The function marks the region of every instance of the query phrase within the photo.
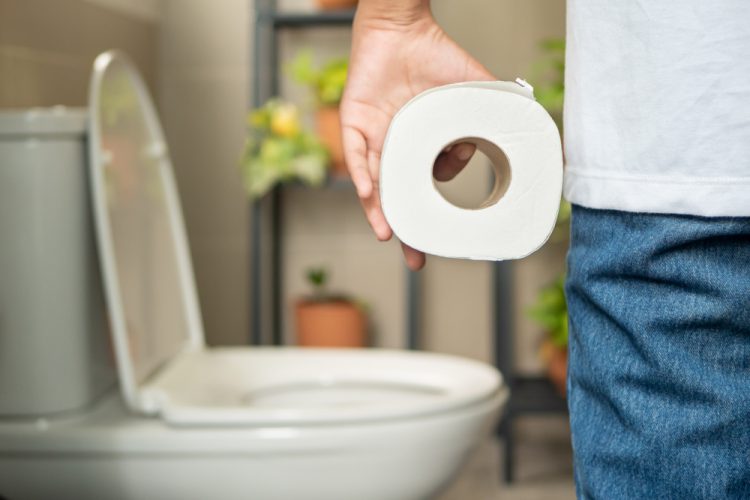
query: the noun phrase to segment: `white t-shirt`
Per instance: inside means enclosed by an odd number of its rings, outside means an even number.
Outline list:
[[[564,192],[568,201],[588,207],[639,212],[686,214],[704,216],[750,216],[750,0],[629,0],[568,0],[565,124],[566,171]]]

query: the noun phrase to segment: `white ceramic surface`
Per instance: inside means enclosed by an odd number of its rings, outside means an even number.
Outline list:
[[[114,366],[109,356],[104,308],[87,197],[87,182],[85,158],[86,109],[54,107],[52,108],[0,109],[0,417],[42,416],[84,408],[115,384]]]
[[[316,423],[321,424],[346,423],[411,417],[452,410],[489,399],[502,390],[502,380],[497,370],[483,363],[448,355],[375,349],[343,349],[255,348],[232,347],[204,349],[179,356],[141,388],[141,401],[169,423],[179,425],[269,425],[278,426]]]
[[[506,394],[498,393],[493,397],[476,404],[428,416],[351,424],[237,428],[199,427],[169,427],[159,420],[130,415],[115,394],[88,414],[63,420],[20,423],[0,423],[0,495],[16,500],[50,498],[102,499],[115,500],[169,499],[342,500],[419,500],[433,497],[449,483],[471,451],[492,429]]]

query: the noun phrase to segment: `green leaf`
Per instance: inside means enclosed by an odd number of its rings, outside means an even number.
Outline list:
[[[250,127],[257,129],[268,129],[270,126],[270,114],[267,108],[262,108],[255,110],[251,111],[248,116],[248,123]]]
[[[263,196],[267,192],[277,183],[282,179],[282,172],[277,169],[269,168],[269,166],[261,161],[257,160],[249,162],[246,169],[244,177],[246,190],[251,197],[256,198]]]
[[[312,51],[307,50],[298,53],[285,67],[287,71],[295,82],[309,86],[314,93],[319,104],[324,105],[338,105],[342,97],[346,82],[348,63],[348,58],[335,58],[325,63],[320,70],[314,67]]]
[[[305,50],[299,52],[285,67],[285,69],[291,76],[293,80],[300,84],[317,86],[320,77],[319,72],[314,69],[313,62],[313,55],[311,50]]]
[[[553,115],[560,115],[562,111],[564,96],[565,45],[564,39],[548,39],[539,43],[543,56],[533,64],[531,71],[532,75],[530,81],[534,84],[537,101],[541,104]]]
[[[325,180],[327,169],[327,164],[326,157],[322,155],[312,154],[309,154],[299,157],[294,160],[292,164],[293,171],[298,178],[309,185],[316,187],[322,185]]]
[[[561,199],[560,207],[559,208],[557,222],[559,223],[565,223],[569,221],[571,217],[572,212],[572,208],[571,204],[567,201],[563,199]]]
[[[543,40],[540,44],[541,48],[546,52],[565,52],[565,39],[560,39],[552,38]]]
[[[328,274],[325,268],[320,267],[318,268],[312,268],[308,269],[307,273],[307,277],[308,281],[313,287],[317,291],[323,288],[327,282]]]
[[[567,346],[568,336],[568,314],[564,291],[564,275],[561,275],[551,284],[539,291],[535,304],[527,310],[528,316],[545,329],[553,343],[561,347]]]
[[[270,128],[270,119],[274,112],[291,104],[277,98],[269,100],[260,108],[250,113],[248,120],[250,128],[242,159],[240,163],[243,173],[244,185],[250,197],[256,199],[263,196],[277,184],[297,179],[313,186],[320,186],[325,179],[328,162],[328,153],[323,144],[310,132],[295,128],[285,131],[283,136],[277,134]]]
[[[345,57],[333,60],[326,64],[321,72],[318,88],[318,97],[321,103],[325,105],[336,105],[340,103],[346,83],[348,68],[348,61]]]

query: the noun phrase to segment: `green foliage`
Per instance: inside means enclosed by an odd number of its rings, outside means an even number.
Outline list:
[[[318,105],[335,106],[340,103],[346,82],[348,66],[348,58],[338,58],[330,60],[319,69],[314,66],[313,55],[311,51],[301,51],[286,67],[288,72],[297,83],[309,86],[314,91]]]
[[[541,43],[542,58],[533,65],[531,82],[534,86],[534,91],[537,101],[544,106],[562,130],[562,115],[564,96],[565,47],[565,39],[548,39]]]
[[[568,239],[570,226],[569,224],[571,216],[572,208],[569,202],[561,197],[558,213],[558,215],[555,227],[550,237],[549,241],[555,243],[566,242]]]
[[[260,198],[279,183],[299,180],[311,186],[320,186],[325,179],[328,161],[328,152],[314,135],[301,129],[297,108],[293,104],[277,99],[271,99],[262,107],[251,112],[248,118],[250,130],[241,164],[244,176],[244,183],[249,196],[254,199]]]
[[[565,39],[548,39],[541,43],[542,58],[533,65],[531,82],[534,86],[534,93],[537,100],[550,114],[561,130],[564,95],[565,49]],[[564,274],[554,282],[539,292],[536,302],[527,312],[529,316],[546,330],[553,344],[559,347],[565,347],[568,343],[568,314],[564,291]],[[551,237],[551,241],[565,241],[568,237],[571,206],[567,201],[561,200],[556,226]]]
[[[322,290],[326,284],[328,279],[328,273],[326,269],[321,267],[322,268],[311,268],[307,270],[307,280],[312,286],[315,291]]]
[[[341,293],[332,293],[326,289],[329,279],[329,271],[323,267],[311,267],[306,270],[306,275],[307,281],[312,288],[312,294],[306,300],[314,302],[347,302],[353,304],[365,313],[369,313],[370,309],[369,305],[363,301]]]
[[[536,303],[527,311],[528,315],[548,332],[551,341],[558,347],[565,347],[568,343],[568,314],[564,291],[564,274],[553,283],[541,290],[538,295]]]
[[[532,67],[531,71],[532,75],[531,82],[534,86],[534,92],[536,99],[550,114],[557,124],[559,129],[562,130],[562,119],[564,95],[565,51],[566,44],[564,39],[548,39],[541,42],[540,47],[543,56]],[[556,227],[549,241],[557,242],[566,241],[569,229],[569,222],[571,210],[570,204],[566,200],[561,200]]]

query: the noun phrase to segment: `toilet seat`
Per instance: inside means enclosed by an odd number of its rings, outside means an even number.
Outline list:
[[[251,348],[234,347],[196,350],[181,356],[141,389],[142,403],[169,423],[177,425],[256,425],[273,426],[339,424],[377,420],[400,419],[451,411],[497,397],[503,389],[499,373],[483,363],[445,355],[372,349],[341,349]]]

